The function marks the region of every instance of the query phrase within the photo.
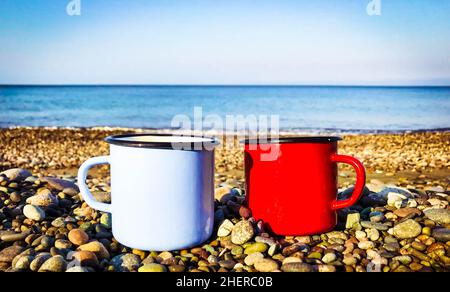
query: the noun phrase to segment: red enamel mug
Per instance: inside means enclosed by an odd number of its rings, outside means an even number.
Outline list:
[[[337,145],[341,138],[337,137],[289,137],[263,142],[251,139],[244,141],[245,147],[245,167],[247,187],[246,192],[246,204],[251,210],[256,220],[262,220],[269,231],[279,235],[289,236],[310,235],[322,233],[333,230],[337,223],[337,210],[352,206],[358,201],[363,191],[365,183],[365,169],[361,162],[352,157],[337,154]],[[337,200],[337,163],[345,163],[353,166],[356,172],[356,182],[352,196],[345,200]]]

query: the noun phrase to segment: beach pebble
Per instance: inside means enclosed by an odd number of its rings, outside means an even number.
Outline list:
[[[33,175],[27,170],[18,168],[14,168],[16,169],[11,169],[1,172],[0,175],[2,175],[6,176],[9,180],[14,181],[22,181],[31,176]]]
[[[284,272],[313,272],[313,268],[310,264],[304,263],[288,263],[282,265],[281,270]]]
[[[257,242],[255,243],[254,243],[245,248],[244,254],[248,254],[247,255],[257,252],[259,252],[263,253],[267,251],[269,247],[267,244],[261,242]]]
[[[152,263],[144,265],[138,269],[138,272],[144,273],[151,272],[167,272],[167,268],[163,265],[154,263]],[[171,272],[173,272],[172,270]],[[184,271],[184,268],[183,269]]]
[[[52,257],[48,259],[43,263],[39,269],[39,272],[52,272],[56,273],[65,272],[67,265],[67,263],[62,256],[57,255]]]
[[[233,244],[241,245],[247,242],[253,238],[254,234],[254,230],[252,225],[249,221],[245,220],[238,222],[233,228],[231,234],[231,240]]]
[[[61,217],[59,217],[57,218],[51,222],[51,224],[53,227],[60,228],[65,227],[65,219]]]
[[[38,254],[30,264],[30,270],[34,272],[37,272],[40,268],[44,262],[45,262],[52,257],[50,253],[47,253],[46,252]]]
[[[343,262],[345,265],[352,266],[357,264],[357,259],[351,254],[347,254],[345,255],[344,256]]]
[[[380,231],[386,231],[390,228],[389,227],[382,223],[373,222],[369,221],[362,221],[361,224],[362,227],[370,229],[376,229]]]
[[[70,241],[62,239],[57,239],[59,240],[56,240],[54,244],[55,248],[60,249],[70,249],[72,247],[72,243]]]
[[[80,246],[79,245],[78,250],[92,251],[91,252],[95,253],[99,260],[100,259],[109,259],[110,257],[110,255],[108,251],[103,244],[98,241],[93,241],[86,244]]]
[[[88,234],[84,231],[80,229],[72,229],[68,234],[68,239],[75,245],[80,246],[85,244],[88,243],[89,239],[89,238]]]
[[[247,219],[249,219],[252,215],[252,213],[250,209],[244,206],[241,206],[239,209],[239,214],[242,218]]]
[[[236,264],[237,263],[233,260],[221,260],[223,261],[219,261],[219,263],[217,264],[221,265],[219,266],[228,270],[232,270]]]
[[[331,252],[332,253],[326,253],[322,258],[322,262],[323,262],[327,264],[331,263],[335,261],[336,261],[337,258],[335,253]]]
[[[112,217],[110,213],[103,213],[100,219],[100,224],[102,224],[102,226],[108,229],[111,229],[112,227]]]
[[[356,231],[355,233],[355,237],[360,241],[361,241],[367,238],[367,234],[363,231]]]
[[[218,229],[217,236],[221,237],[225,237],[231,234],[232,230],[234,226],[234,225],[230,220],[226,219],[220,225]]]
[[[57,205],[58,203],[58,198],[49,191],[51,190],[45,189],[40,189],[37,193],[37,194],[31,197],[30,197],[26,200],[27,204],[29,204],[41,207],[47,207],[51,205]]]
[[[432,235],[437,241],[442,242],[450,242],[450,229],[446,228],[437,228],[432,231]]]
[[[271,259],[263,259],[256,262],[255,262],[254,266],[257,271],[262,272],[272,272],[278,269],[278,267],[279,267],[277,262]]]
[[[427,218],[437,223],[442,224],[450,224],[450,210],[448,209],[430,209],[424,212],[424,213]]]
[[[59,191],[63,191],[65,189],[73,189],[77,191],[78,193],[78,188],[76,184],[70,181],[56,178],[52,177],[47,177],[43,178],[43,181],[46,182],[51,189]]]
[[[407,207],[409,208],[403,208],[395,210],[394,213],[397,217],[403,218],[412,215],[410,214],[415,214],[420,216],[421,215],[421,211],[415,208],[411,208]]]
[[[66,272],[71,273],[87,273],[91,271],[88,268],[79,266],[74,266],[66,270]]]
[[[291,263],[301,263],[303,262],[302,259],[301,259],[297,257],[287,257],[282,260],[282,265],[283,265]]]
[[[110,193],[106,192],[102,192],[96,191],[98,192],[93,192],[92,194],[95,200],[96,201],[98,202],[110,204],[111,202],[111,197]]]
[[[363,249],[361,250],[366,250],[375,248],[375,246],[374,242],[370,241],[362,241],[358,243],[358,248]]]
[[[360,219],[361,217],[359,213],[352,213],[347,215],[346,225],[346,229],[352,229],[354,225],[360,222]]]
[[[76,261],[77,265],[83,266],[87,266],[95,268],[99,266],[99,262],[96,256],[93,252],[85,251],[76,251],[72,256],[75,261]]]
[[[215,194],[214,196],[216,200],[222,203],[226,203],[232,196],[231,193],[231,189],[227,187],[220,187],[215,190]]]
[[[398,193],[397,193],[392,192],[388,193],[388,200],[387,202],[388,206],[394,207],[398,209],[406,206],[406,202],[407,198],[406,196]]]
[[[11,263],[15,257],[19,255],[23,250],[23,247],[19,246],[13,246],[5,248],[4,249],[0,251],[0,262],[2,262]]]
[[[46,216],[45,213],[40,207],[32,205],[26,205],[23,210],[23,214],[29,219],[36,221],[42,221],[44,220]]]
[[[10,242],[23,241],[31,232],[31,230],[29,229],[21,233],[3,234],[5,235],[0,236],[1,241],[6,242]]]
[[[31,263],[34,259],[34,256],[30,255],[24,255],[22,256],[17,256],[19,257],[12,266],[13,266],[13,268],[18,270],[25,271],[29,269]]]
[[[367,237],[372,241],[376,241],[380,238],[380,234],[378,230],[376,229],[371,228],[366,230]]]
[[[422,230],[422,228],[419,223],[411,219],[410,219],[396,225],[393,229],[393,234],[396,238],[401,239],[405,239],[414,238],[421,234]]]
[[[257,252],[250,254],[246,257],[244,261],[246,265],[251,266],[252,266],[258,261],[262,260],[264,257],[264,255],[260,252]]]
[[[139,256],[132,254],[128,253],[126,254],[118,255],[111,260],[110,264],[114,267],[114,271],[119,272],[126,272],[137,271],[140,265],[141,261],[139,257]]]

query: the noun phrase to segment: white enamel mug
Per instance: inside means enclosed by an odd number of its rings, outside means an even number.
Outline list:
[[[124,245],[133,248],[150,251],[160,251],[184,249],[198,245],[207,240],[212,234],[214,219],[214,147],[218,144],[215,139],[202,137],[143,134],[132,134],[107,137],[106,142],[110,143],[110,156],[91,158],[80,167],[78,174],[78,181],[81,195],[89,206],[100,211],[112,213],[112,231],[115,239]],[[110,164],[111,174],[111,204],[96,202],[85,183],[89,168],[100,164]]]

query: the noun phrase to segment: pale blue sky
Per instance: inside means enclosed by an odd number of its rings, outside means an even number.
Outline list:
[[[66,14],[66,6],[70,0],[0,0],[0,84],[321,84],[378,85],[450,85],[450,0],[382,0],[382,16],[368,16],[365,9],[370,0],[339,1],[335,0],[160,0],[82,0],[81,16],[71,17]]]

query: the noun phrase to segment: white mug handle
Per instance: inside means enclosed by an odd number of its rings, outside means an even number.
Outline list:
[[[111,209],[111,204],[102,203],[95,200],[88,187],[85,182],[88,174],[89,169],[96,165],[106,164],[110,164],[110,156],[103,156],[91,158],[84,162],[79,169],[78,174],[78,185],[82,196],[85,201],[88,205],[94,209],[104,212],[112,213]]]

